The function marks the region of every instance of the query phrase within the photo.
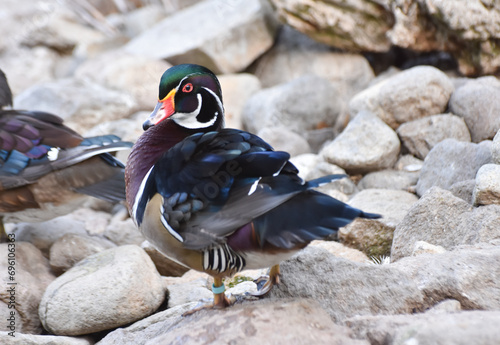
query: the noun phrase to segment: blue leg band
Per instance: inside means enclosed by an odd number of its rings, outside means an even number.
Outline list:
[[[213,284],[212,285],[212,292],[215,294],[220,294],[224,293],[225,289],[225,287],[223,283],[221,286],[217,287]]]

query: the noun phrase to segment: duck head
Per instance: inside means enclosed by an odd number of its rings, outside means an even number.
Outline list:
[[[202,66],[191,64],[182,64],[170,68],[162,75],[159,86],[159,100],[155,108],[152,113],[143,125],[143,129],[146,130],[153,126],[157,125],[167,119],[169,119],[179,126],[188,130],[201,131],[217,130],[223,127],[223,120],[224,112],[222,98],[221,88],[216,76],[209,70]]]

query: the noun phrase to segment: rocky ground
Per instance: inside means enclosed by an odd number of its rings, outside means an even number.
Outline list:
[[[63,117],[68,125],[87,136],[112,133],[134,142],[141,133],[141,124],[156,103],[158,77],[172,64],[193,61],[217,71],[223,88],[227,125],[255,132],[279,150],[289,151],[302,176],[308,179],[331,173],[347,173],[350,177],[320,188],[326,193],[366,211],[383,214],[380,220],[357,220],[340,231],[340,242],[317,241],[281,265],[281,284],[262,300],[240,299],[228,310],[205,310],[183,318],[182,313],[211,295],[209,277],[172,263],[153,249],[136,229],[123,205],[111,205],[91,199],[73,213],[42,223],[7,224],[16,239],[15,337],[10,337],[7,244],[1,244],[0,337],[1,344],[322,344],[500,344],[500,80],[491,73],[498,73],[500,57],[494,47],[500,36],[498,4],[488,1],[447,2],[435,1],[270,1],[249,0],[159,1],[28,1],[0,0],[0,68],[6,73],[15,95],[15,108],[49,111]],[[245,271],[225,283],[233,297],[257,288],[252,281],[263,271]],[[458,62],[442,65],[442,56]],[[423,54],[401,48],[440,53]],[[326,44],[352,51],[339,52]]]

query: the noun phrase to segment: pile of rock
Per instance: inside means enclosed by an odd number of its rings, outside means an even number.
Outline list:
[[[133,142],[142,133],[142,122],[156,102],[158,79],[166,68],[175,63],[196,62],[216,70],[221,80],[228,127],[245,128],[263,137],[278,150],[286,150],[306,180],[330,173],[347,173],[350,177],[322,187],[322,191],[363,210],[383,214],[379,220],[357,220],[340,231],[340,242],[316,242],[283,264],[281,282],[263,301],[244,301],[225,311],[205,310],[187,318],[180,315],[202,299],[211,297],[210,278],[171,262],[146,243],[123,207],[90,200],[77,212],[42,223],[8,224],[16,239],[16,278],[19,283],[16,298],[16,338],[9,337],[5,323],[0,322],[0,341],[7,344],[141,344],[228,343],[407,344],[433,342],[447,344],[498,344],[500,337],[497,325],[500,312],[500,80],[490,76],[473,79],[458,77],[456,71],[443,72],[427,65],[400,71],[392,68],[376,77],[367,59],[360,54],[336,52],[279,23],[272,8],[265,0],[207,1],[183,1],[185,8],[169,14],[168,8],[155,4],[119,14],[105,1],[94,1],[108,21],[84,25],[58,2],[9,2],[1,12],[0,32],[11,39],[0,43],[0,63],[14,89],[16,107],[52,112],[64,118],[68,125],[87,135],[113,133]],[[233,295],[257,289],[253,282],[263,271],[246,271],[225,283]],[[7,315],[9,295],[6,288],[0,292],[0,315]],[[370,43],[387,36],[388,28],[371,31]],[[280,14],[285,5],[303,1],[274,1]],[[33,19],[20,30],[13,18]],[[402,30],[400,7],[393,7],[398,13],[397,29]],[[371,4],[369,13],[387,8]],[[415,0],[405,13],[412,19]],[[7,272],[7,262],[1,262],[0,272]]]

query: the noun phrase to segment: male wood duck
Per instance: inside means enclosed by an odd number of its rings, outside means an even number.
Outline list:
[[[89,138],[84,138],[63,124],[63,120],[59,117],[45,112],[10,110],[4,108],[12,105],[12,95],[4,73],[0,70],[0,228],[2,239],[6,237],[3,222],[15,222],[24,221],[29,222],[46,220],[72,211],[82,199],[82,193],[113,202],[125,200],[124,165],[110,153],[130,148],[132,143],[122,141],[114,135],[108,135]]]
[[[346,175],[332,175],[305,182],[297,176],[298,171],[290,161],[289,153],[276,151],[258,136],[238,129],[223,129],[224,113],[220,85],[215,75],[205,67],[184,63],[168,69],[161,78],[159,88],[159,101],[153,112],[143,125],[145,131],[133,147],[126,166],[127,202],[130,214],[146,238],[168,257],[190,268],[210,274],[213,278],[214,307],[225,307],[230,304],[224,293],[223,278],[245,269],[270,267],[269,276],[256,295],[264,295],[279,280],[279,263],[306,246],[310,241],[335,235],[339,229],[357,218],[376,218],[380,216],[361,211],[313,189]]]

